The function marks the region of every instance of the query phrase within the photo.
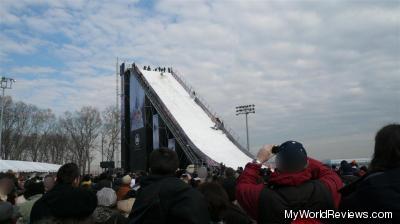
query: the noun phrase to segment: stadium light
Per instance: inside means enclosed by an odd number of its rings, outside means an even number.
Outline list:
[[[2,77],[0,81],[0,88],[2,88],[1,108],[0,123],[0,159],[2,159],[3,152],[2,149],[2,135],[3,119],[4,105],[5,93],[5,89],[10,89],[12,88],[12,84],[16,81],[14,79],[5,77]]]
[[[250,151],[249,140],[248,122],[248,114],[252,113],[255,114],[255,105],[253,104],[249,104],[251,105],[245,105],[237,106],[236,109],[236,116],[242,115],[243,114],[245,115],[246,125],[246,131],[247,143],[247,147],[248,151]]]

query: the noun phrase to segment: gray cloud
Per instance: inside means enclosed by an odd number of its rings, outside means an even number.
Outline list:
[[[400,52],[400,7],[397,1],[350,1],[338,3],[334,1],[317,2],[313,1],[290,2],[268,1],[157,1],[151,8],[139,8],[134,1],[101,2],[73,1],[40,1],[35,3],[22,1],[12,5],[6,1],[2,10],[3,23],[10,26],[18,23],[17,30],[22,36],[18,42],[7,33],[16,31],[8,26],[0,37],[0,41],[7,46],[0,51],[2,61],[10,54],[28,54],[37,51],[38,46],[46,46],[52,55],[65,65],[53,78],[43,77],[16,88],[15,97],[53,108],[59,112],[88,104],[104,107],[115,99],[113,75],[116,57],[126,58],[145,64],[176,66],[184,76],[244,140],[244,119],[234,116],[234,107],[239,104],[256,103],[257,114],[250,117],[252,148],[253,152],[263,143],[279,143],[290,138],[304,141],[313,156],[318,158],[369,157],[373,143],[373,134],[386,123],[400,121]],[[60,43],[50,38],[54,34],[64,35],[67,39]],[[37,14],[31,9],[36,4],[45,9]]]

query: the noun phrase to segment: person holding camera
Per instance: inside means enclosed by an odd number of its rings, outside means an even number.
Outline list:
[[[288,214],[302,210],[315,211],[336,209],[340,202],[340,195],[337,191],[344,185],[338,175],[318,161],[308,157],[305,149],[301,143],[294,141],[288,141],[278,146],[270,145],[266,145],[261,148],[253,162],[247,164],[243,172],[237,180],[236,193],[236,198],[243,209],[255,220],[260,224],[271,223],[313,223],[321,223],[316,219],[308,219],[306,220],[298,218],[294,221],[294,217],[288,217]],[[262,164],[271,159],[275,155],[276,168],[274,172],[270,174],[267,182],[264,182],[260,174]]]

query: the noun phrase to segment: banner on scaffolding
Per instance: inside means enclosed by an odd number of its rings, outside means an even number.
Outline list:
[[[170,138],[172,139],[168,139],[168,148],[174,150],[175,152],[176,147],[175,138]]]
[[[153,139],[153,149],[158,149],[160,147],[159,142],[159,118],[158,114],[154,114],[156,115],[153,115],[152,120]]]

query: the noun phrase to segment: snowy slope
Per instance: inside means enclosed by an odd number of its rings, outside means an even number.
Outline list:
[[[251,158],[242,152],[237,146],[233,144],[221,130],[215,130],[211,128],[215,125],[202,108],[194,102],[194,100],[173,76],[169,73],[164,73],[164,75],[156,71],[151,71],[141,70],[142,74],[163,102],[174,118],[190,139],[198,149],[215,161],[219,163],[221,162],[232,168],[236,168],[240,166],[244,167],[246,163],[251,161]]]

